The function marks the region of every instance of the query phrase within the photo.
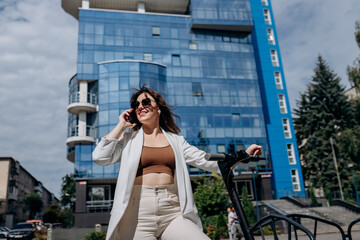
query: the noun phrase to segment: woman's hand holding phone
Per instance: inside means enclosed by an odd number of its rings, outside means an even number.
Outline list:
[[[119,124],[122,125],[125,129],[127,128],[131,128],[135,126],[136,126],[136,121],[137,115],[136,117],[136,112],[133,108],[126,110],[119,116]]]

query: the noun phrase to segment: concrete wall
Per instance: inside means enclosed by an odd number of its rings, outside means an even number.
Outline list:
[[[6,212],[7,195],[8,187],[9,171],[9,167],[10,161],[1,161],[0,164],[0,170],[1,168],[0,175],[0,199],[1,203],[0,210],[0,214]]]
[[[61,229],[53,229],[53,240],[80,240],[84,238],[84,236],[91,232],[95,231],[95,225],[94,228],[79,228]]]

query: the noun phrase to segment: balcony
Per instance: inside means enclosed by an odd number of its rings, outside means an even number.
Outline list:
[[[87,212],[110,212],[113,204],[113,200],[94,200],[92,201],[86,201],[86,204]]]
[[[167,13],[172,14],[185,14],[188,8],[189,0],[146,0],[141,2],[145,4],[146,12]],[[134,11],[138,11],[138,1],[126,0],[89,0],[90,8],[101,9],[117,10]],[[62,8],[69,14],[78,19],[79,16],[78,9],[82,7],[82,0],[62,0]]]
[[[37,193],[40,193],[40,195],[43,191],[43,189],[41,185],[36,186],[34,187],[34,191]]]
[[[70,162],[74,163],[75,161],[75,147],[68,147],[67,154],[67,158]]]
[[[86,101],[82,99],[81,100],[80,92],[78,92],[71,94],[69,97],[69,104],[67,108],[68,112],[69,112],[76,115],[80,113],[79,112],[83,111],[86,112],[96,112],[97,108],[97,95],[92,93],[87,93],[87,96]]]
[[[17,201],[18,199],[18,191],[17,187],[13,186],[12,185],[9,189],[8,195],[7,199],[10,201],[11,200]]]
[[[90,126],[86,126],[86,132],[80,130],[84,130],[78,125],[77,126],[70,128],[69,127],[68,137],[66,141],[67,146],[73,147],[77,144],[94,144],[96,141],[96,130],[94,127]]]

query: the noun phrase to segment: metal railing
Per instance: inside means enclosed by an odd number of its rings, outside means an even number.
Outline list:
[[[80,103],[80,92],[76,92],[72,94],[69,97],[69,104],[76,103]],[[87,102],[85,103],[89,103],[95,105],[97,104],[97,95],[93,93],[87,93]]]
[[[86,201],[86,204],[87,212],[107,212],[111,211],[113,203],[113,200],[94,200],[90,201]]]
[[[87,125],[86,128],[86,134],[85,136],[96,138],[97,132],[95,127]],[[68,129],[68,137],[80,136],[79,135],[79,125],[77,125]]]

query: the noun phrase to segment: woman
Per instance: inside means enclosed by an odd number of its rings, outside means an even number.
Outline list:
[[[193,198],[191,183],[186,164],[212,172],[219,172],[217,163],[204,160],[205,152],[198,149],[188,144],[183,136],[177,135],[180,131],[174,120],[175,114],[171,112],[169,107],[159,93],[147,87],[143,87],[132,95],[130,104],[132,108],[123,112],[119,117],[119,122],[116,127],[99,142],[93,153],[93,158],[96,163],[106,165],[121,161],[121,165],[118,177],[113,206],[106,239],[127,240],[133,239],[140,240],[170,239],[172,240],[209,239],[202,231],[202,227]],[[248,154],[260,155],[262,150],[256,145],[252,145],[246,150]],[[130,123],[130,115],[132,111],[136,111],[135,123]],[[133,129],[129,132],[124,132],[128,128]]]

